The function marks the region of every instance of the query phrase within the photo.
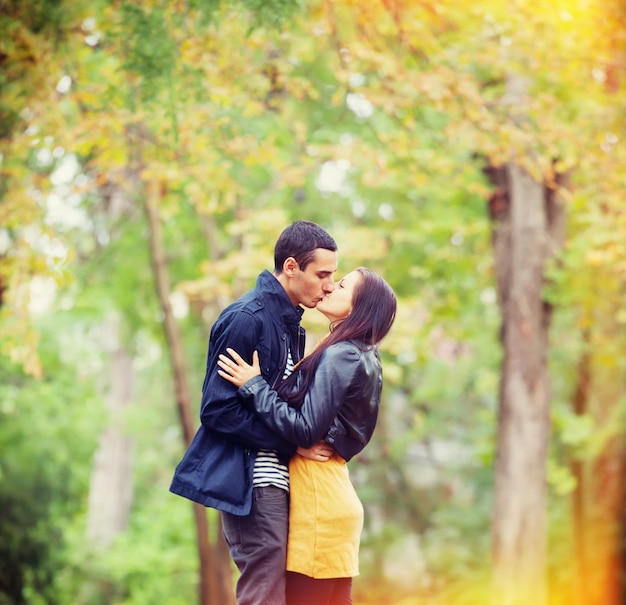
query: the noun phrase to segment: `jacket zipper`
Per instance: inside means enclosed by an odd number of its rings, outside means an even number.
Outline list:
[[[271,387],[273,389],[274,389],[284,374],[286,368],[287,360],[287,344],[286,333],[284,332],[282,333],[283,349],[283,353],[280,366],[280,370],[277,374]]]

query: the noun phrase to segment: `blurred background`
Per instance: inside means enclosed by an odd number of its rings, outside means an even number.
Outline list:
[[[354,582],[354,602],[366,605],[617,605],[626,603],[625,550],[626,272],[626,7],[622,0],[413,0],[1,0],[0,5],[0,605],[224,605],[233,603],[234,571],[220,539],[218,516],[168,492],[172,473],[197,425],[209,329],[222,308],[253,285],[259,271],[273,267],[273,243],[284,226],[297,219],[315,220],[333,235],[340,247],[339,276],[362,264],[382,273],[399,295],[398,319],[382,347],[385,381],[381,414],[374,441],[349,467],[367,516],[361,544],[361,574]],[[328,330],[320,315],[310,309],[303,317],[311,346]]]

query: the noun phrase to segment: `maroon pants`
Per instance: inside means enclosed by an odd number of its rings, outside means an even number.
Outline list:
[[[287,572],[287,605],[352,605],[351,591],[352,583],[352,578],[315,579],[308,576],[293,572]]]

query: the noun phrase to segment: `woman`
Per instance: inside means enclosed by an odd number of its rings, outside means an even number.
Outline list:
[[[287,605],[349,605],[351,601],[351,578],[358,574],[358,550],[363,521],[363,508],[350,482],[346,462],[362,450],[369,441],[375,428],[382,386],[382,371],[377,345],[388,332],[395,318],[396,298],[390,286],[371,270],[359,267],[341,280],[333,292],[320,301],[316,308],[330,320],[330,332],[279,386],[275,392],[260,375],[257,353],[253,357],[253,365],[248,365],[233,349],[227,349],[232,359],[222,355],[218,361],[220,375],[240,387],[239,393],[270,428],[296,445],[307,448],[323,439],[334,448],[334,453],[324,465],[297,454],[290,460],[290,524],[287,557]]]

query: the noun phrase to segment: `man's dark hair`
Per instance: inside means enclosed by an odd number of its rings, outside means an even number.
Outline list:
[[[325,230],[315,223],[308,221],[301,220],[293,223],[284,229],[277,241],[274,250],[274,270],[276,274],[282,273],[284,261],[290,257],[294,258],[303,272],[307,266],[315,258],[315,250],[321,248],[336,252],[337,246],[334,240]]]

